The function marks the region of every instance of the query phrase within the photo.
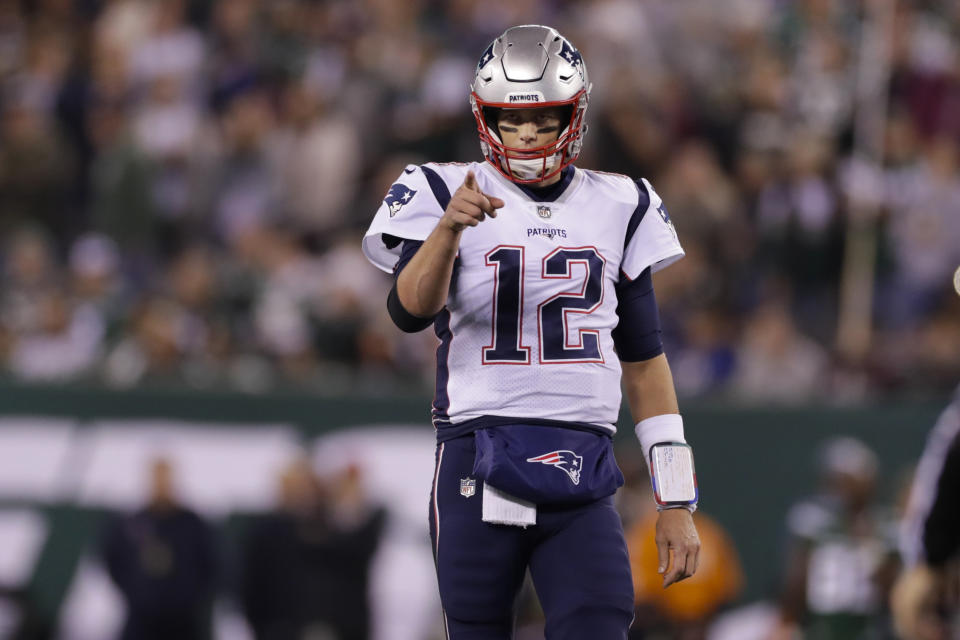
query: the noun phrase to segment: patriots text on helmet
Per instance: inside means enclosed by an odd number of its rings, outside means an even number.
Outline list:
[[[511,103],[543,102],[543,96],[539,93],[512,93],[507,96],[507,101]]]

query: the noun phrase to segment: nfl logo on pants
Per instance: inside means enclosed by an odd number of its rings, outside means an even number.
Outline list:
[[[462,478],[460,481],[460,494],[465,497],[469,498],[475,495],[476,487],[476,480],[468,477],[469,478]]]

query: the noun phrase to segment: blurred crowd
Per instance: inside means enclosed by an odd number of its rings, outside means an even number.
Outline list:
[[[0,361],[5,375],[27,382],[93,382],[121,387],[155,382],[258,391],[281,387],[378,392],[430,387],[435,342],[430,334],[401,335],[383,312],[390,279],[364,261],[358,241],[389,186],[407,163],[481,159],[467,94],[477,56],[491,39],[512,24],[535,22],[555,25],[582,50],[594,83],[582,166],[649,178],[668,206],[688,256],[656,281],[667,347],[680,393],[774,401],[859,400],[891,392],[949,390],[960,375],[960,301],[951,289],[951,275],[960,263],[960,108],[959,9],[953,1],[900,2],[884,42],[891,55],[881,159],[867,181],[857,163],[858,115],[854,89],[860,76],[863,3],[834,0],[645,0],[408,0],[0,0]],[[855,210],[878,231],[872,340],[867,356],[850,360],[837,349],[838,300],[847,229]]]

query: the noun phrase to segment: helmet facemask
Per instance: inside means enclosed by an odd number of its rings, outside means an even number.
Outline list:
[[[471,94],[471,104],[478,128],[482,151],[491,163],[512,181],[520,183],[538,183],[552,178],[576,160],[582,147],[582,139],[586,129],[582,122],[587,108],[585,90],[567,102],[520,104],[512,103],[508,105],[484,103],[475,94]],[[502,109],[537,109],[563,106],[569,114],[561,117],[561,130],[556,140],[545,145],[531,148],[510,147],[504,144],[500,135],[497,120]]]

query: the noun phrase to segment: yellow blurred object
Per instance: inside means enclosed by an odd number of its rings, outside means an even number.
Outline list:
[[[698,570],[695,575],[666,589],[661,588],[662,576],[657,572],[658,558],[655,541],[656,513],[643,518],[627,530],[626,537],[631,561],[636,603],[655,606],[665,617],[675,621],[690,622],[706,619],[722,606],[736,598],[743,585],[743,574],[738,554],[730,538],[720,525],[708,516],[698,512],[693,517],[701,542]]]

